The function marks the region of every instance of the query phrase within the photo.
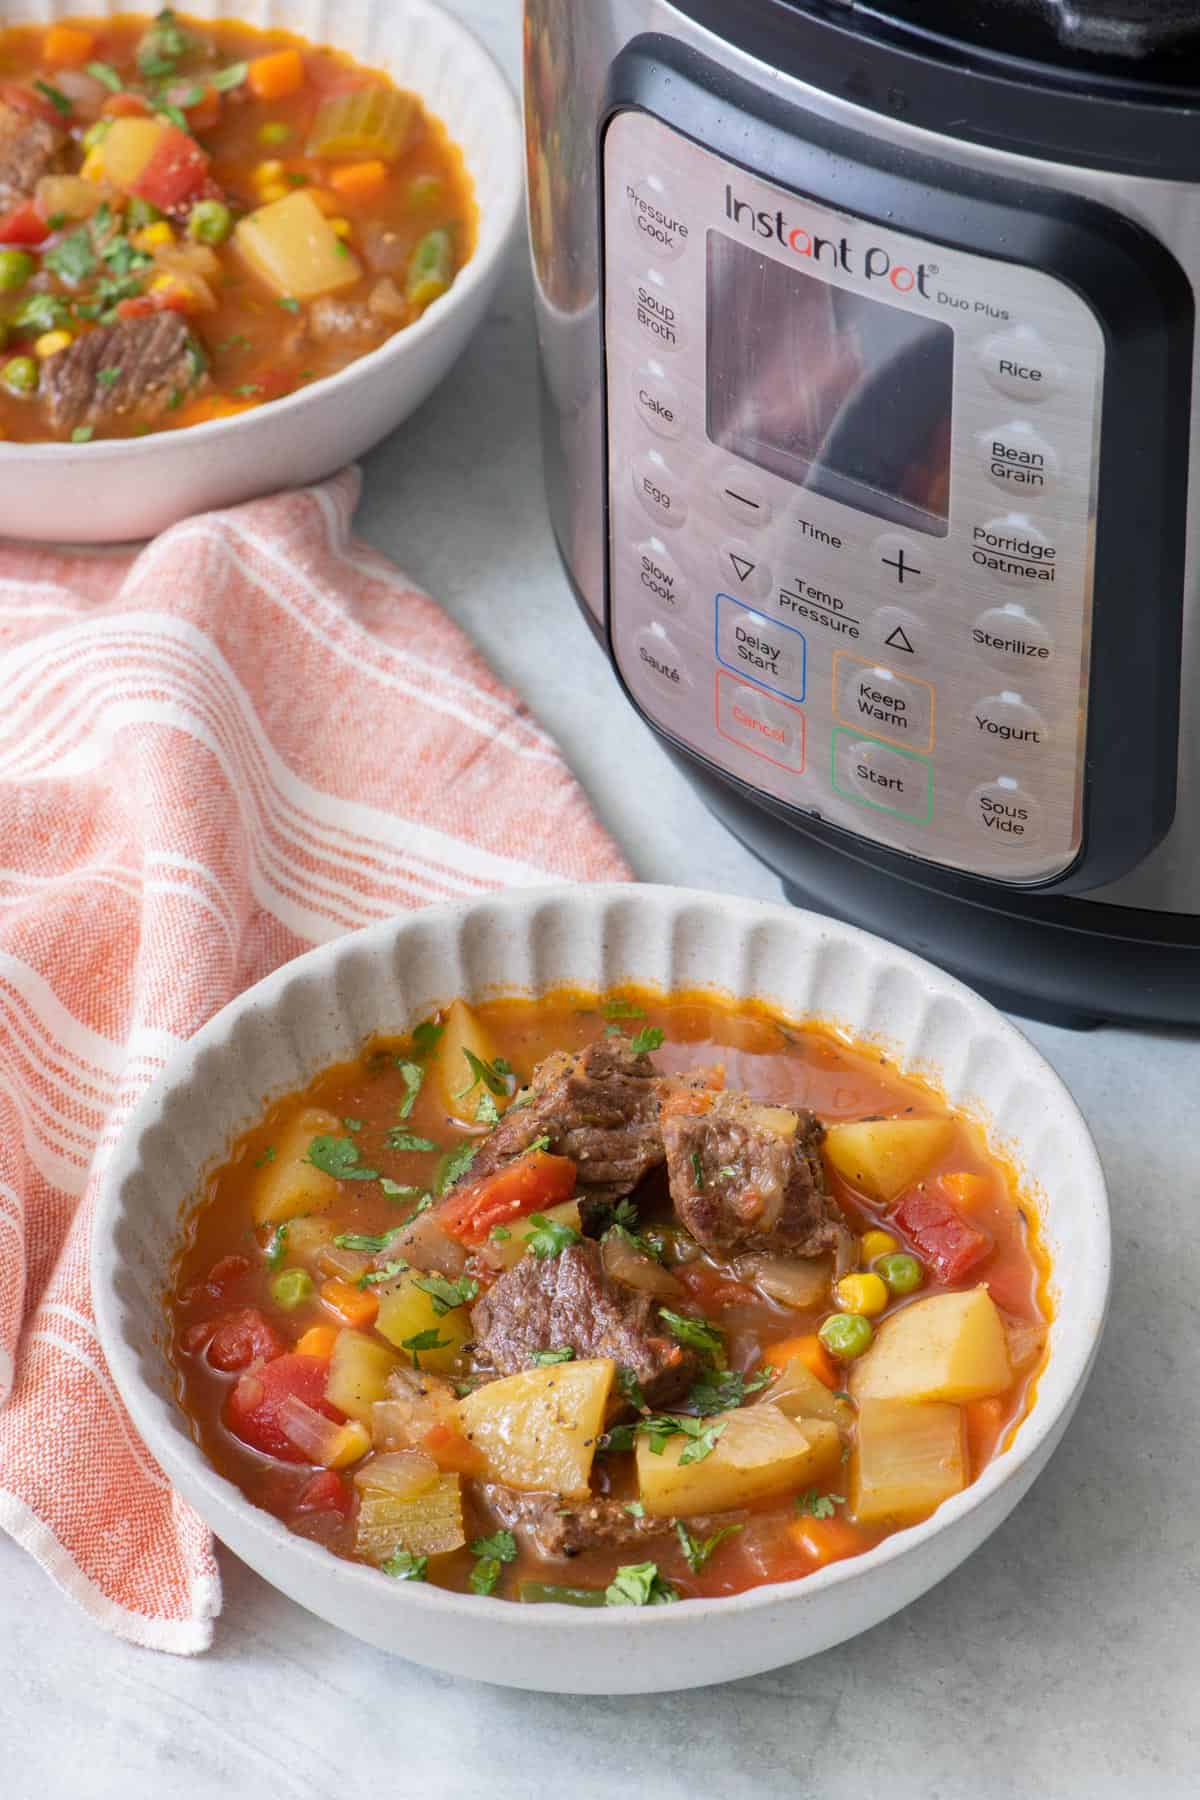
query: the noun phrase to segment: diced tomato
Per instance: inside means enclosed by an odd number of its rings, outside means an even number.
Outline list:
[[[294,1510],[298,1513],[327,1511],[337,1513],[344,1517],[348,1514],[353,1502],[353,1495],[348,1482],[334,1470],[322,1470],[317,1473],[304,1485],[294,1503]]]
[[[52,102],[36,90],[16,82],[0,83],[0,101],[16,109],[55,123],[59,122],[58,113]]]
[[[477,1476],[483,1473],[486,1465],[483,1455],[462,1433],[443,1423],[433,1425],[423,1438],[423,1445],[443,1472]]]
[[[704,1307],[718,1308],[739,1304],[752,1304],[758,1297],[754,1289],[722,1274],[706,1262],[679,1267],[674,1271],[694,1298]]]
[[[211,1366],[226,1373],[244,1369],[257,1360],[267,1361],[283,1354],[286,1344],[262,1313],[257,1308],[245,1308],[216,1322],[207,1351],[207,1358]]]
[[[0,218],[0,245],[39,246],[49,236],[49,228],[46,220],[31,201],[26,201]]]
[[[235,1254],[220,1258],[210,1270],[205,1283],[208,1292],[219,1298],[224,1296],[228,1289],[250,1269],[250,1260],[244,1256]]]
[[[129,91],[109,95],[101,110],[105,116],[112,117],[150,116],[153,110],[149,102],[142,95]]]
[[[206,130],[216,125],[221,113],[221,96],[217,89],[209,85],[204,87],[201,99],[193,104],[184,106],[184,102],[196,86],[195,82],[188,81],[176,84],[168,90],[168,101],[184,110],[191,130]]]
[[[904,1232],[941,1282],[951,1283],[961,1280],[969,1270],[989,1254],[992,1248],[992,1239],[964,1220],[947,1200],[931,1192],[911,1191],[900,1203],[891,1216],[893,1221]]]
[[[147,163],[130,187],[134,194],[165,211],[188,199],[207,178],[209,159],[207,154],[187,132],[174,125],[166,127]]]
[[[308,1460],[289,1439],[279,1419],[279,1410],[287,1396],[293,1395],[337,1423],[344,1423],[344,1415],[325,1399],[325,1386],[329,1367],[328,1362],[290,1352],[242,1374],[228,1398],[224,1418],[230,1431],[249,1447],[287,1462],[303,1462]]]
[[[528,1152],[492,1175],[469,1184],[440,1208],[437,1219],[447,1234],[465,1244],[476,1246],[484,1242],[493,1227],[562,1203],[574,1194],[577,1168],[571,1159],[537,1150]]]

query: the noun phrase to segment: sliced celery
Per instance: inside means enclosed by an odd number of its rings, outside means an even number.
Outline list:
[[[556,1603],[578,1606],[602,1606],[606,1604],[605,1589],[550,1584],[538,1581],[526,1581],[519,1584],[518,1597],[520,1602],[529,1604]]]
[[[394,161],[410,144],[419,123],[420,106],[416,96],[390,87],[372,86],[329,97],[318,108],[307,146],[307,155],[332,159],[374,157]]]

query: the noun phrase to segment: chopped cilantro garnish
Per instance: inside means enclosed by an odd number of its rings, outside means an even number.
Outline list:
[[[36,78],[31,85],[46,98],[60,115],[69,116],[72,111],[72,104],[69,98],[51,84],[40,78]]]
[[[509,1092],[507,1077],[512,1075],[511,1065],[503,1057],[497,1056],[491,1064],[480,1058],[464,1045],[463,1054],[472,1073],[472,1080],[455,1094],[455,1098],[462,1098],[482,1081],[489,1092],[498,1098],[506,1098]]]
[[[380,1565],[382,1572],[396,1579],[422,1581],[426,1580],[428,1559],[426,1556],[415,1556],[405,1550],[399,1550]]]
[[[663,1604],[677,1601],[679,1597],[675,1589],[660,1577],[656,1563],[649,1562],[636,1565],[624,1565],[618,1568],[613,1580],[605,1590],[605,1605],[634,1605],[639,1606]]]
[[[581,1234],[571,1227],[540,1213],[535,1213],[530,1216],[530,1223],[534,1228],[526,1237],[527,1248],[538,1259],[548,1259],[559,1255],[567,1248],[581,1241]]]
[[[333,1242],[339,1248],[370,1254],[377,1254],[386,1250],[394,1238],[399,1234],[403,1227],[397,1226],[383,1233],[375,1235],[349,1232],[340,1234],[334,1237]]]
[[[694,1186],[698,1190],[703,1190],[705,1183],[703,1164],[699,1151],[693,1150],[690,1159]]]
[[[677,1313],[665,1308],[660,1308],[660,1318],[678,1342],[698,1351],[718,1364],[724,1360],[725,1346],[725,1335],[720,1329],[697,1317]]]
[[[502,1562],[510,1562],[515,1560],[517,1555],[517,1544],[514,1536],[509,1530],[499,1530],[490,1537],[473,1540],[469,1546],[472,1554],[476,1556],[494,1558]]]
[[[242,84],[246,79],[248,72],[248,62],[241,61],[216,72],[210,78],[210,85],[222,94]]]
[[[278,305],[282,308],[293,314],[298,314],[300,307],[300,302],[293,297],[289,296],[279,297]]]
[[[430,1140],[413,1133],[402,1127],[394,1127],[387,1133],[387,1143],[389,1148],[398,1152],[432,1152],[437,1150],[438,1146]]]
[[[122,90],[123,84],[120,75],[111,65],[101,61],[91,61],[86,64],[86,72],[99,81],[112,92],[118,92]]]
[[[466,1142],[444,1155],[435,1172],[434,1185],[436,1193],[440,1196],[444,1194],[467,1172],[477,1153],[478,1145]]]
[[[483,1597],[491,1595],[498,1584],[502,1567],[501,1562],[495,1558],[484,1557],[476,1562],[468,1577],[468,1586],[473,1593]]]
[[[661,1028],[653,1027],[645,1027],[630,1040],[630,1047],[636,1053],[644,1053],[657,1050],[662,1044],[665,1034]]]
[[[278,1268],[282,1261],[286,1251],[286,1244],[288,1232],[288,1223],[283,1223],[276,1228],[268,1244],[265,1254],[265,1260],[269,1268],[274,1269]]]
[[[305,1160],[312,1166],[340,1180],[375,1180],[379,1178],[379,1171],[359,1166],[359,1147],[348,1139],[322,1134],[311,1140]]]
[[[500,1115],[494,1099],[489,1091],[485,1089],[480,1093],[476,1106],[475,1115],[476,1123],[489,1127],[493,1127],[499,1123]]]
[[[643,1391],[635,1371],[627,1365],[618,1365],[616,1376],[618,1389],[624,1399],[631,1405],[640,1410],[645,1408],[646,1403]]]
[[[645,1017],[645,1009],[634,1002],[617,997],[604,1001],[603,1010],[605,1018],[611,1020],[641,1018]]]
[[[574,1349],[568,1345],[560,1348],[543,1350],[532,1353],[531,1360],[535,1365],[544,1366],[559,1364],[571,1361],[575,1356]]]
[[[844,1504],[844,1496],[833,1494],[819,1494],[814,1490],[810,1490],[795,1496],[793,1504],[797,1513],[821,1519],[833,1517],[837,1505]]]
[[[624,1503],[624,1510],[635,1518],[640,1519],[645,1517],[645,1508],[643,1503],[639,1500]]]
[[[249,382],[234,387],[233,392],[237,397],[251,397],[257,394],[260,390],[259,383]]]
[[[686,1560],[693,1573],[700,1573],[714,1552],[723,1541],[744,1529],[743,1523],[735,1523],[722,1528],[706,1539],[701,1540],[692,1535],[683,1521],[676,1521],[676,1532]]]
[[[440,1274],[434,1273],[416,1278],[414,1284],[429,1296],[436,1316],[440,1317],[454,1309],[470,1303],[479,1294],[479,1282],[471,1277],[463,1276],[452,1282]]]
[[[363,1121],[357,1118],[343,1117],[342,1123],[350,1132],[359,1132],[363,1127]]]
[[[414,1368],[420,1369],[419,1352],[448,1347],[452,1340],[442,1340],[438,1333],[438,1327],[432,1326],[401,1342],[401,1348],[407,1350],[412,1356]]]
[[[489,1240],[495,1242],[505,1242],[510,1240],[512,1236],[511,1230],[503,1225],[494,1225],[489,1232]]]
[[[552,1141],[548,1135],[541,1135],[530,1142],[525,1148],[525,1153],[549,1150]]]
[[[668,1442],[675,1436],[684,1435],[691,1440],[682,1451],[679,1459],[681,1466],[704,1460],[712,1451],[725,1426],[725,1420],[708,1421],[687,1415],[651,1415],[630,1424],[614,1426],[599,1439],[601,1450],[610,1453],[631,1449],[637,1434],[646,1436],[651,1454],[662,1455]]]
[[[407,1119],[410,1115],[424,1078],[424,1071],[419,1065],[410,1061],[397,1059],[397,1065],[405,1085],[406,1092],[398,1107],[398,1117],[402,1120]]]
[[[310,177],[302,171],[285,171],[284,180],[287,185],[298,188],[308,185],[310,181]]]
[[[382,1268],[366,1272],[358,1279],[357,1286],[361,1289],[366,1289],[374,1285],[390,1280],[395,1276],[408,1270],[410,1265],[402,1259],[389,1260]]]
[[[277,1151],[275,1145],[268,1145],[264,1149],[260,1156],[256,1159],[254,1165],[256,1168],[264,1166],[274,1161],[277,1155]]]
[[[419,1023],[413,1030],[412,1039],[415,1052],[422,1056],[428,1056],[435,1048],[445,1029],[443,1025],[431,1020],[426,1020]]]
[[[161,101],[156,109],[181,131],[188,132],[189,128],[185,112],[176,104],[166,101]]]
[[[102,387],[109,388],[113,386],[119,378],[121,371],[118,365],[100,369],[97,373],[96,380]]]
[[[604,1031],[605,1037],[622,1037],[623,1033],[620,1025],[615,1023],[610,1023],[605,1026]]]
[[[688,1395],[688,1405],[701,1415],[709,1415],[741,1406],[747,1397],[768,1385],[778,1372],[772,1367],[766,1367],[747,1377],[734,1370],[711,1371],[699,1382],[694,1384]]]
[[[60,296],[48,293],[38,293],[27,299],[8,322],[16,332],[42,333],[60,328],[66,321],[69,315],[66,303]]]
[[[43,266],[64,280],[75,283],[83,280],[96,269],[96,257],[89,228],[85,225],[67,234],[43,259]]]
[[[386,1177],[381,1177],[380,1186],[386,1198],[396,1201],[408,1199],[423,1192],[419,1187],[409,1184],[400,1184]]]

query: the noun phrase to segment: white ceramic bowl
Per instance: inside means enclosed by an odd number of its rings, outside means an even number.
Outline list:
[[[92,1261],[96,1309],[106,1356],[136,1426],[178,1490],[246,1562],[305,1607],[369,1642],[443,1671],[551,1692],[649,1692],[697,1686],[768,1669],[823,1650],[887,1617],[945,1576],[1003,1520],[1050,1457],[1077,1403],[1098,1346],[1108,1297],[1110,1240],[1104,1177],[1086,1126],[1062,1083],[1025,1039],[985,1002],[938,969],[869,935],[798,909],[652,885],[523,890],[466,904],[430,908],[338,939],[292,962],[229,1005],[175,1055],[133,1115],[113,1155],[98,1206]],[[455,995],[543,991],[566,982],[600,988],[631,979],[670,989],[704,987],[768,1000],[792,1017],[831,1020],[883,1046],[906,1069],[934,1075],[949,1099],[987,1122],[992,1142],[1016,1156],[1038,1205],[1053,1262],[1057,1311],[1035,1405],[1009,1449],[928,1521],[891,1537],[867,1554],[794,1581],[727,1597],[641,1611],[527,1607],[388,1580],[294,1535],[215,1472],[191,1438],[161,1346],[163,1295],[183,1213],[198,1190],[202,1170],[224,1158],[231,1137],[257,1117],[267,1099],[301,1085],[326,1064],[351,1056],[372,1032],[400,1031]]]
[[[463,151],[480,213],[475,251],[450,288],[416,323],[327,379],[239,416],[136,439],[30,445],[0,442],[0,536],[65,542],[110,542],[150,536],[187,515],[322,478],[362,454],[408,417],[444,376],[485,314],[516,226],[523,190],[523,159],[516,101],[503,76],[473,35],[431,0],[186,0],[179,10],[202,19],[236,18],[253,25],[290,28],[317,44],[332,43],[417,93]],[[11,0],[0,23],[48,22],[61,17],[157,10],[117,0]]]

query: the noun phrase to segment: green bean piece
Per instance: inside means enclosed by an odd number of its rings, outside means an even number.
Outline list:
[[[39,374],[37,362],[32,357],[20,356],[11,359],[0,372],[0,381],[13,393],[23,395],[31,394],[37,390]]]
[[[199,201],[191,210],[188,221],[188,233],[194,240],[207,245],[218,245],[226,241],[233,229],[233,216],[229,207],[222,202],[210,199]]]
[[[538,1581],[524,1581],[518,1585],[519,1602],[528,1604],[557,1603],[578,1606],[605,1606],[605,1589],[550,1584]]]
[[[0,251],[0,292],[12,292],[24,286],[35,272],[37,267],[36,259],[25,250],[10,248]]]
[[[413,251],[408,265],[406,289],[408,301],[422,310],[447,291],[453,278],[453,241],[450,231],[442,226],[425,234],[418,242]]]

